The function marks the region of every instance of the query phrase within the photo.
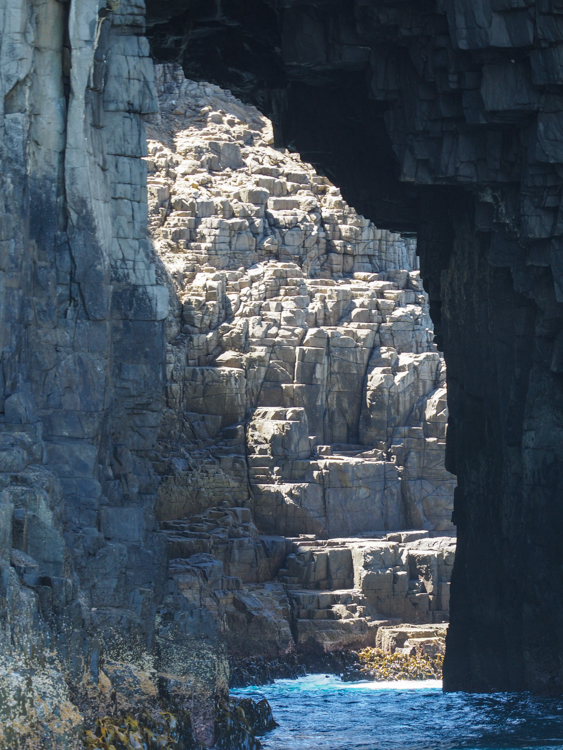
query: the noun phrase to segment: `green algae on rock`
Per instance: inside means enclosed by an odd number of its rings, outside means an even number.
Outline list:
[[[174,748],[174,750],[196,750],[198,743],[194,740],[189,713],[181,711],[174,714],[164,711],[154,715],[145,714],[137,719],[129,715],[119,718],[106,717],[97,721],[95,729],[85,731],[85,744],[86,750],[137,750],[141,748],[148,750],[156,750],[162,748]]]

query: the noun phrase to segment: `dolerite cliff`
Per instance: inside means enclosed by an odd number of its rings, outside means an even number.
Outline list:
[[[159,3],[147,2],[151,49],[159,60],[180,59],[189,77],[212,81],[258,103],[275,120],[277,144],[290,146],[331,176],[348,202],[381,227],[416,230],[423,277],[439,346],[444,351],[448,372],[449,424],[447,466],[458,478],[454,512],[458,533],[448,650],[443,672],[448,689],[563,691],[563,593],[561,536],[563,532],[562,368],[563,292],[561,221],[563,142],[562,66],[563,18],[560,0],[258,0],[249,3],[223,2],[217,13],[198,2]]]
[[[142,2],[8,2],[1,5],[1,227],[2,341],[0,447],[1,583],[0,744],[8,748],[79,748],[86,728],[103,716],[144,715],[163,725],[165,708],[190,717],[193,740],[211,747],[217,726],[229,725],[227,652],[283,654],[308,640],[323,650],[373,641],[376,628],[390,616],[430,623],[446,619],[453,552],[449,525],[453,478],[442,469],[446,417],[442,362],[431,341],[426,303],[414,265],[414,244],[376,228],[344,203],[337,190],[297,159],[270,148],[270,124],[223,93],[211,90],[225,110],[209,118],[198,100],[208,92],[181,83],[178,71],[158,73],[165,105],[151,123],[151,157],[146,160],[145,118],[158,112],[153,66],[145,36]],[[147,164],[150,169],[151,225],[160,256],[147,235]],[[427,529],[412,536],[384,534],[407,526]],[[254,743],[245,723],[237,728],[239,743]],[[168,82],[182,99],[168,108]],[[337,625],[303,628],[313,620]]]
[[[158,689],[180,708],[190,709],[197,738],[211,744],[216,698],[226,697],[227,675],[212,607],[192,609],[173,588],[166,588],[164,553],[153,510],[158,482],[147,452],[154,448],[161,420],[164,365],[164,323],[168,310],[168,286],[156,280],[156,266],[147,236],[146,167],[141,157],[147,152],[142,115],[156,110],[153,69],[144,32],[144,3],[88,0],[69,3],[8,0],[0,4],[1,169],[0,242],[2,301],[1,410],[0,440],[1,594],[0,744],[4,747],[80,747],[84,717],[159,708]],[[170,623],[175,606],[185,613]],[[154,670],[157,651],[160,683]]]
[[[447,523],[446,487],[453,480],[433,466],[445,434],[441,365],[428,337],[425,307],[409,244],[385,230],[417,231],[421,268],[438,343],[448,364],[448,468],[459,477],[453,517],[459,531],[445,678],[446,688],[563,691],[562,467],[561,148],[561,11],[557,0],[323,1],[169,2],[134,0],[0,0],[0,282],[2,286],[1,413],[1,730],[4,745],[32,747],[32,734],[54,747],[76,747],[84,724],[97,716],[170,707],[190,713],[196,739],[213,744],[216,706],[227,694],[226,650],[265,642],[262,613],[270,612],[272,652],[307,639],[323,647],[361,639],[391,615],[433,621],[446,616],[452,552]],[[160,256],[147,237],[145,117],[158,111],[151,54],[158,60],[180,60],[189,77],[221,83],[273,116],[276,145],[287,146],[318,166],[318,175],[292,156],[269,149],[266,123],[215,91],[192,91],[151,122],[152,229]],[[264,155],[271,173],[258,174],[251,164],[251,146]],[[387,530],[406,524],[428,527],[419,538]],[[174,71],[160,74],[165,97],[179,84]],[[184,148],[175,133],[192,129],[195,147]],[[377,499],[369,523],[363,519],[367,495]],[[346,494],[357,513],[343,513],[337,501]],[[222,99],[211,119],[206,96]],[[351,398],[355,421],[338,394]]]

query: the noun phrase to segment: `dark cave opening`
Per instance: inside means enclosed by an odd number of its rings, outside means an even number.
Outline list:
[[[147,31],[151,41],[151,51],[156,62],[181,62],[187,78],[207,81],[231,90],[244,101],[252,102],[266,112],[273,91],[283,88],[286,82],[281,50],[281,36],[275,11],[260,0],[234,0],[211,2],[204,0],[178,1],[164,5],[158,0],[147,0]]]
[[[300,47],[281,51],[287,36],[286,27],[300,22],[282,15],[280,9],[260,0],[244,3],[232,0],[215,5],[179,2],[163,8],[162,3],[147,2],[147,33],[155,62],[180,62],[187,78],[213,83],[231,91],[243,101],[255,105],[273,121],[277,145],[296,152],[343,190],[345,198],[361,213],[383,228],[412,234],[417,229],[417,196],[411,185],[400,180],[400,165],[384,121],[390,105],[370,94],[364,51],[360,58],[344,65],[326,64],[320,67],[306,63],[285,63],[284,54],[300,55]]]

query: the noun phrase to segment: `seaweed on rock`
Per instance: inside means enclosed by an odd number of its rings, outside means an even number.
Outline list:
[[[184,710],[144,713],[137,717],[126,715],[118,717],[106,717],[97,720],[94,727],[85,731],[84,744],[86,750],[201,750],[202,746],[196,739],[194,735],[190,713]],[[249,698],[239,700],[218,701],[216,709],[216,742],[215,747],[219,750],[258,750],[261,746],[256,737],[276,727],[270,706],[266,700],[255,701]]]
[[[142,748],[148,750],[159,750],[163,748],[172,748],[176,750],[196,750],[199,746],[193,735],[189,713],[184,711],[172,713],[163,711],[155,715],[144,714],[137,719],[129,715],[118,718],[106,717],[97,721],[94,730],[87,730],[85,734],[85,744],[86,750],[138,750]]]
[[[366,680],[378,681],[421,680],[442,680],[443,654],[439,653],[432,655],[421,653],[388,653],[378,648],[366,648],[356,653],[357,663],[343,672],[342,677],[343,681]]]

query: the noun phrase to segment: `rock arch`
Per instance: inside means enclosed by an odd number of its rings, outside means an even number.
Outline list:
[[[251,3],[222,2],[213,13],[205,3],[147,1],[148,32],[155,58],[180,60],[189,75],[213,81],[258,104],[275,122],[279,142],[296,150],[332,178],[350,203],[380,226],[417,232],[422,272],[430,298],[437,339],[448,364],[450,417],[447,466],[458,478],[454,516],[459,535],[444,683],[447,689],[561,691],[563,687],[562,597],[563,449],[560,426],[563,418],[563,275],[562,256],[563,109],[561,64],[563,18],[558,0],[427,0],[420,2],[255,0]]]

